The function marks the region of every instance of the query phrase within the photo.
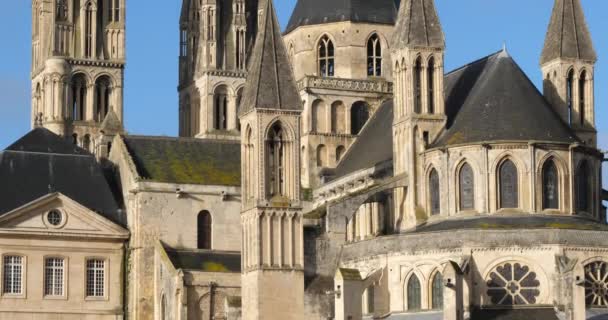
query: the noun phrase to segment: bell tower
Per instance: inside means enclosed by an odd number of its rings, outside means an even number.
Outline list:
[[[56,133],[70,138],[75,143],[88,150],[93,151],[96,139],[99,135],[101,124],[109,113],[113,110],[122,128],[123,116],[123,92],[125,57],[125,0],[32,0],[32,112],[31,121],[33,127],[43,126]]]
[[[303,236],[303,221],[300,197],[300,122],[302,106],[288,59],[272,0],[268,0],[263,7],[260,28],[255,42],[239,116],[242,126],[242,212],[243,248],[242,269],[243,319],[249,320],[266,319],[303,319],[304,309]]]
[[[594,88],[594,74],[597,57],[580,0],[555,0],[554,6],[540,61],[544,82],[544,95],[565,123],[569,125],[583,142],[587,145],[593,147],[597,146],[597,133],[595,125]]]
[[[443,86],[444,70],[443,64],[445,47],[444,36],[433,0],[403,0],[401,5],[393,37],[391,50],[394,84],[394,113],[393,134],[395,175],[408,174],[409,188],[395,190],[395,198],[396,228],[408,229],[415,226],[424,215],[419,207],[420,197],[416,192],[422,169],[418,163],[418,155],[439,133],[446,123]]]

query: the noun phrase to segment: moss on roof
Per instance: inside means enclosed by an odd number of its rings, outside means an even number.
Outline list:
[[[342,276],[343,279],[346,280],[362,280],[360,273],[358,270],[354,269],[340,268],[339,271]]]
[[[166,248],[167,254],[171,260],[176,269],[181,269],[194,270],[203,272],[220,273],[241,273],[241,255],[236,252],[220,252],[212,251],[190,250],[175,250]]]
[[[240,186],[241,182],[240,146],[239,142],[219,141],[211,141],[195,139],[154,137],[126,136],[124,142],[137,168],[139,176],[145,179],[158,182],[189,184],[233,186]]]

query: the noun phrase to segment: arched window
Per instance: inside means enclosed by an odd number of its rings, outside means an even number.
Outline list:
[[[246,43],[245,30],[239,28],[236,32],[236,64],[238,69],[243,70],[245,69],[246,55]]]
[[[475,210],[475,194],[474,173],[472,167],[466,162],[461,168],[459,174],[459,188],[460,210]]]
[[[105,76],[101,76],[96,82],[96,95],[97,117],[97,121],[103,121],[110,109],[111,87],[111,83],[109,78]]]
[[[351,109],[351,134],[358,135],[366,123],[369,119],[370,113],[368,104],[364,102],[360,101],[354,103]]]
[[[336,150],[336,162],[339,162],[345,154],[346,150],[344,146],[338,146]]]
[[[87,90],[87,84],[84,75],[78,74],[72,78],[72,112],[72,119],[75,121],[79,121],[86,120],[86,112]]]
[[[580,212],[590,212],[590,199],[591,191],[590,182],[590,173],[589,166],[587,161],[582,161],[578,168],[576,172],[575,180],[576,188],[576,198],[577,210]]]
[[[435,112],[435,98],[434,94],[435,80],[434,74],[435,76],[435,61],[433,57],[429,60],[427,70],[427,82],[428,92],[427,90],[428,98],[428,113],[430,114],[434,114]]]
[[[377,34],[373,34],[369,39],[367,45],[367,55],[368,57],[367,62],[368,76],[382,76],[382,50],[380,40]]]
[[[332,104],[331,113],[331,133],[345,133],[345,106],[341,101],[337,101]]]
[[[93,34],[95,26],[93,24],[94,10],[92,2],[88,2],[86,5],[85,14],[85,48],[84,57],[89,58],[93,57],[94,51]]]
[[[438,172],[433,168],[430,173],[429,178],[429,187],[428,185],[429,190],[431,209],[431,215],[436,215],[440,214],[441,209],[440,208],[440,184]]]
[[[586,107],[586,71],[583,71],[580,76],[579,83],[579,109],[580,123],[581,125],[585,125],[586,119],[586,115],[585,111]]]
[[[312,117],[313,121],[312,125],[312,129],[314,133],[327,133],[326,118],[327,114],[326,105],[323,100],[315,100],[312,105]]]
[[[543,191],[543,209],[559,209],[559,177],[557,168],[553,160],[549,160],[543,165],[542,175]]]
[[[292,43],[290,43],[288,52],[289,56],[289,61],[293,69],[294,64],[295,52],[294,44]]]
[[[317,166],[319,167],[323,167],[327,166],[327,147],[324,145],[319,145],[317,148]]]
[[[90,148],[91,141],[90,136],[89,134],[86,134],[83,139],[83,144],[82,148],[88,151],[91,151]]]
[[[191,117],[192,119],[191,110],[191,101],[190,96],[191,95],[187,94],[184,99],[183,112],[184,117],[183,120],[184,130],[184,134],[187,136],[191,136]]]
[[[78,144],[78,136],[75,132],[73,135],[72,133],[72,143],[77,146]]]
[[[320,39],[319,44],[318,54],[319,66],[319,72],[320,76],[325,77],[334,77],[334,65],[335,61],[334,52],[334,46],[332,42],[326,34]]]
[[[215,90],[214,97],[214,129],[219,130],[227,130],[227,111],[228,91],[225,86],[220,86]]]
[[[246,148],[245,163],[247,166],[247,172],[255,172],[256,168],[255,163],[255,149],[253,136],[253,132],[251,128],[247,126],[246,137]],[[255,181],[254,175],[246,175],[245,178],[247,182],[245,185],[245,193],[247,199],[254,199]]]
[[[421,309],[421,285],[419,280],[417,276],[413,274],[408,281],[407,286],[407,311],[416,311]]]
[[[431,291],[431,308],[436,310],[443,309],[443,277],[441,273],[437,272],[434,276],[432,280]]]
[[[198,249],[203,249],[210,250],[212,247],[212,219],[211,215],[209,211],[203,211],[198,214],[197,221],[197,243]]]
[[[572,125],[572,112],[574,104],[574,70],[570,70],[568,74],[566,83],[567,87],[567,91],[566,93],[567,95],[566,100],[568,108],[568,124]]]
[[[285,172],[285,163],[286,143],[285,134],[280,124],[276,123],[270,130],[267,140],[268,151],[267,156],[269,184],[268,194],[269,198],[286,195],[285,182],[286,177]]]
[[[511,208],[519,208],[518,185],[518,172],[517,168],[514,163],[510,160],[505,160],[501,165],[499,169],[499,181],[500,203],[500,209]]]
[[[413,77],[414,75],[414,113],[419,114],[422,110],[422,64],[421,59],[419,56],[415,64],[414,72]]]
[[[57,0],[56,7],[56,17],[57,21],[66,21],[68,17],[68,7],[67,0]]]
[[[236,110],[237,108],[235,115],[237,127],[238,132],[239,131],[241,131],[241,125],[239,117],[239,115],[241,108],[241,104],[243,92],[243,88],[241,88],[237,90],[236,105]]]

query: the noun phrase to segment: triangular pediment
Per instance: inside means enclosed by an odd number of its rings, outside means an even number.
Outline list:
[[[60,193],[53,193],[40,198],[27,204],[0,217],[0,234],[31,235],[41,235],[53,237],[74,237],[127,239],[129,234],[127,230],[66,196]]]

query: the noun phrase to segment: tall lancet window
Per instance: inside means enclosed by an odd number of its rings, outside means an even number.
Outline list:
[[[367,62],[368,76],[382,76],[382,50],[380,40],[377,34],[373,34],[368,41],[367,46],[367,53],[368,57]]]
[[[543,187],[543,209],[559,209],[559,180],[558,171],[554,161],[550,160],[545,163],[542,171]]]
[[[518,188],[518,172],[517,168],[514,163],[510,160],[506,160],[499,168],[499,181],[500,203],[500,209],[510,209],[519,207]]]
[[[440,214],[440,184],[438,172],[434,169],[432,169],[429,178],[429,190],[431,209],[431,215],[436,215]]]
[[[285,165],[286,145],[285,134],[280,124],[276,123],[270,130],[267,140],[267,160],[268,190],[268,194],[269,198],[277,197],[286,195],[285,182],[286,177],[285,174]]]
[[[576,207],[579,212],[590,212],[590,197],[591,193],[590,180],[590,173],[589,166],[587,161],[583,161],[579,166],[575,176],[576,194]]]
[[[319,65],[319,72],[320,76],[325,77],[334,77],[334,65],[335,61],[334,52],[334,46],[332,42],[326,34],[321,39],[319,43],[318,55]]]
[[[88,58],[92,57],[94,48],[93,37],[93,33],[95,32],[93,22],[94,14],[94,10],[92,2],[88,2],[86,6],[85,13],[85,51],[84,56]]]
[[[586,106],[586,77],[587,79],[586,71],[583,71],[580,76],[579,83],[579,108],[580,124],[584,126],[586,121],[586,114],[585,110]]]
[[[435,76],[435,61],[432,57],[429,61],[427,69],[427,73],[428,101],[428,113],[430,114],[434,114],[435,112]]]
[[[474,175],[472,167],[466,162],[461,168],[459,174],[459,190],[460,206],[460,210],[475,210],[475,198]]]
[[[111,82],[109,78],[104,76],[97,80],[96,85],[96,95],[97,117],[97,121],[103,121],[110,109],[111,86]]]
[[[57,21],[66,21],[68,17],[68,7],[67,0],[57,0],[56,9],[56,17]]]
[[[570,70],[568,74],[566,83],[567,87],[566,97],[567,101],[568,113],[568,124],[572,125],[572,114],[574,103],[574,70]]]
[[[421,113],[422,107],[422,64],[420,56],[416,61],[414,71],[414,113],[418,114]]]
[[[85,77],[81,74],[76,74],[72,79],[72,109],[71,116],[74,121],[79,121],[86,120],[87,83]]]
[[[245,68],[245,60],[246,62],[245,49],[246,46],[245,41],[246,37],[245,36],[245,30],[239,29],[236,32],[236,63],[237,69],[244,70]]]
[[[421,289],[421,285],[419,279],[414,273],[410,278],[407,284],[407,311],[416,311],[421,309],[421,302],[422,298]]]
[[[228,116],[227,118],[228,106],[228,89],[224,86],[220,86],[215,90],[214,97],[214,129],[219,130],[227,130],[227,124]]]

